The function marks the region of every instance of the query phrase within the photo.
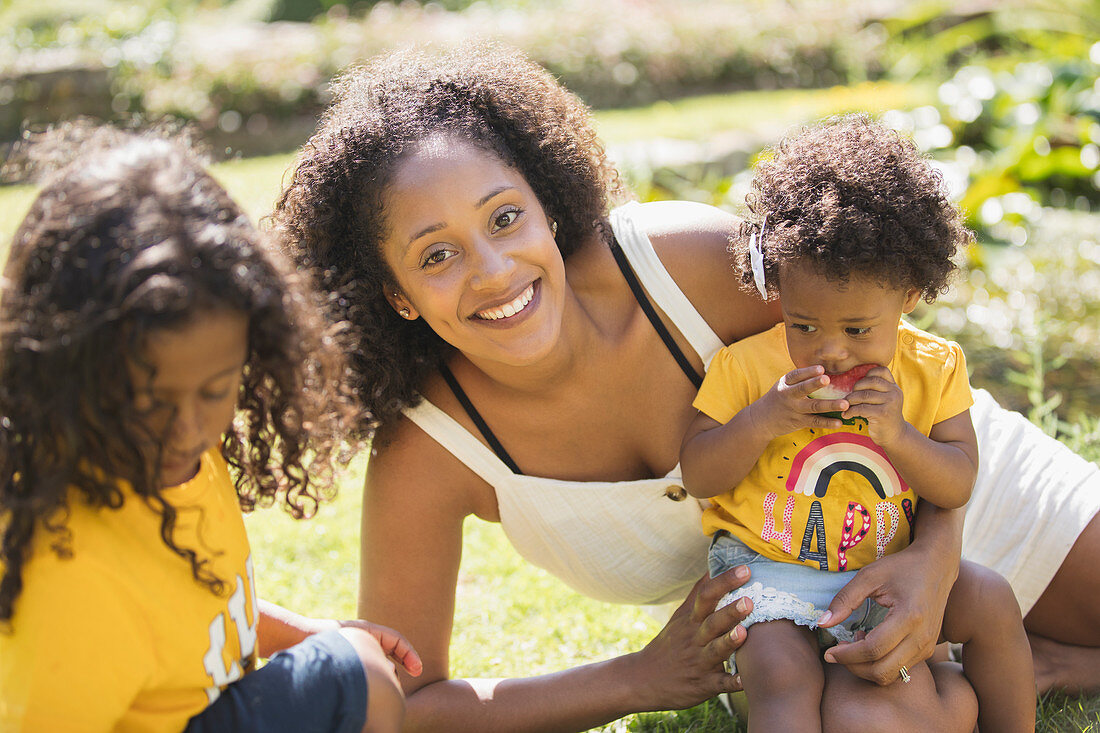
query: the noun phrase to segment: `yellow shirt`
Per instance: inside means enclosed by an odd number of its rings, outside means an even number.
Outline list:
[[[79,731],[181,731],[189,719],[218,697],[221,688],[255,667],[258,614],[249,547],[241,512],[225,461],[216,450],[205,452],[195,479],[165,492],[165,499],[178,509],[176,544],[209,559],[209,570],[225,583],[226,592],[219,597],[193,579],[190,563],[169,549],[160,538],[160,517],[126,487],[121,509],[91,508],[76,498],[70,503],[71,559],[61,559],[48,547],[53,536],[40,529],[35,536],[32,556],[23,568],[24,589],[16,601],[11,633],[0,633],[0,730],[63,733]]]
[[[909,544],[917,498],[882,450],[868,437],[864,421],[856,424],[835,429],[803,429],[773,439],[746,478],[730,492],[712,498],[712,506],[704,511],[703,526],[707,534],[725,529],[754,550],[774,560],[805,564],[823,570],[854,570]],[[973,404],[961,347],[902,322],[898,330],[897,350],[888,367],[903,394],[903,417],[926,436],[935,424],[964,412]],[[767,392],[779,378],[794,368],[787,351],[783,323],[770,330],[724,348],[714,358],[693,406],[722,424]]]

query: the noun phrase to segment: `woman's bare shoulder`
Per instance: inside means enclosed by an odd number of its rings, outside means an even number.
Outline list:
[[[710,205],[684,201],[665,201],[645,204],[635,209],[634,219],[648,235],[660,260],[679,287],[720,338],[727,343],[764,330],[777,322],[779,313],[776,303],[765,303],[757,295],[741,289],[739,275],[728,252],[729,239],[737,230],[740,220],[736,215]]]
[[[373,440],[367,473],[366,491],[369,500],[386,504],[392,512],[401,514],[411,511],[430,514],[442,522],[460,521],[472,514],[490,521],[499,521],[494,491],[467,466],[407,417],[401,416],[380,430]]]

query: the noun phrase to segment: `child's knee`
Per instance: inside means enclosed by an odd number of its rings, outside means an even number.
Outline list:
[[[389,660],[378,641],[365,630],[355,627],[343,627],[338,631],[354,648],[361,662],[368,692],[367,699],[366,724],[363,733],[385,733],[400,731],[403,722],[405,711],[405,696],[398,680],[394,664]]]
[[[960,566],[959,575],[950,595],[944,617],[943,636],[950,642],[964,642],[977,633],[1000,634],[1022,625],[1022,619],[1018,601],[1008,581],[995,571],[975,563],[963,562]]]
[[[787,689],[814,687],[821,690],[824,683],[823,663],[815,638],[809,630],[787,622],[769,622],[752,625],[749,630],[746,642],[736,654],[738,670],[743,672],[746,684],[776,692]]]

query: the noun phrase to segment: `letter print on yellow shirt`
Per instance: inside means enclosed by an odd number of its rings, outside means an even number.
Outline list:
[[[813,497],[809,509],[798,513],[807,518],[797,559],[802,562],[818,564],[821,570],[829,570],[829,543],[826,536],[826,516],[821,499],[832,498],[830,516],[834,517],[843,509],[839,541],[834,540],[836,570],[847,570],[848,552],[859,545],[871,529],[871,512],[859,501],[849,500],[845,503],[828,496],[830,485],[838,478],[844,486],[840,491],[851,497],[851,482],[855,481],[872,490],[879,499],[875,506],[875,559],[882,557],[899,529],[902,511],[911,529],[915,514],[910,490],[882,449],[867,436],[853,432],[841,431],[817,436],[800,449],[797,439],[791,446],[798,449],[793,459],[783,455],[783,461],[790,461],[789,473],[775,477],[783,481],[788,493],[785,497],[781,530],[776,530],[775,507],[780,494],[768,491],[763,502],[764,517],[760,537],[765,542],[779,541],[786,553],[792,554],[793,526],[797,503],[800,497]],[[808,429],[793,434],[796,439],[816,432]],[[870,491],[861,494],[869,499]]]
[[[224,659],[227,642],[226,613],[218,613],[209,626],[210,645],[203,658],[203,663],[212,683],[205,691],[211,704],[219,697],[221,688],[241,678],[255,662],[254,652],[257,644],[258,604],[255,588],[253,563],[250,554],[246,561],[247,584],[238,573],[235,577],[235,588],[227,603],[227,610],[239,642],[240,659]],[[252,611],[252,621],[249,621],[246,606],[246,594]]]

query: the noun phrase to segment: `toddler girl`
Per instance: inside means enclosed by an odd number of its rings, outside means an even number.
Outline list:
[[[768,331],[728,346],[715,357],[694,404],[700,411],[687,430],[680,453],[686,490],[713,503],[704,513],[704,528],[712,537],[709,560],[712,576],[743,563],[751,569],[753,582],[736,593],[754,604],[745,626],[755,624],[735,657],[751,709],[750,730],[820,730],[823,679],[817,626],[840,642],[869,631],[889,610],[869,599],[847,619],[833,619],[825,610],[856,570],[909,544],[919,501],[949,510],[966,504],[977,471],[977,445],[968,410],[972,402],[963,354],[957,345],[915,328],[900,319],[923,299],[932,303],[953,270],[952,255],[970,240],[937,175],[911,144],[860,115],[809,128],[781,143],[773,157],[758,164],[748,205],[760,226],[746,224],[732,247],[747,286],[779,299],[784,321]],[[1028,644],[1017,604],[1008,583],[990,570],[963,562],[943,616],[942,639],[963,644],[962,667],[978,695],[980,729],[999,732],[1034,730],[1035,688]],[[928,671],[898,666],[899,681]]]

